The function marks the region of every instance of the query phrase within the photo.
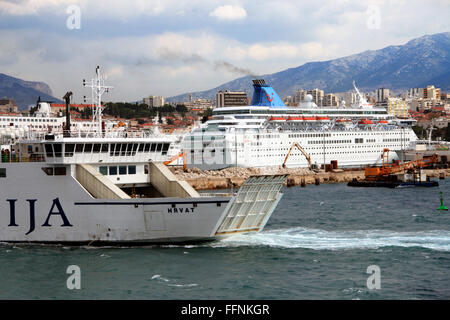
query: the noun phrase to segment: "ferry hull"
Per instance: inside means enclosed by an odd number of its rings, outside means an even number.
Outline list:
[[[239,216],[236,211],[240,197],[157,198],[106,199],[94,199],[71,174],[70,166],[66,175],[60,176],[47,176],[42,168],[46,163],[1,163],[0,167],[6,169],[6,177],[0,178],[0,242],[26,242],[80,244],[135,244],[209,241],[228,236],[225,225],[231,217]],[[259,220],[247,228],[236,228],[237,232],[261,231],[282,195],[278,192],[268,200],[267,207]]]

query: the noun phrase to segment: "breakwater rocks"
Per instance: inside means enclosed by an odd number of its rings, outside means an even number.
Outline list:
[[[348,169],[344,170],[340,169],[334,170],[330,172],[315,171],[304,168],[283,168],[280,166],[261,168],[243,168],[233,167],[220,170],[202,170],[195,168],[189,168],[185,173],[181,167],[171,166],[170,170],[175,174],[178,179],[187,181],[195,190],[229,189],[240,187],[245,180],[251,175],[266,174],[289,174],[286,183],[287,187],[296,186],[305,186],[309,184],[336,183],[347,183],[355,178],[359,180],[364,179],[364,169]],[[424,171],[430,178],[441,178],[450,177],[450,169],[429,169]]]
[[[220,170],[200,170],[196,168],[189,168],[185,173],[181,167],[170,167],[171,171],[175,174],[178,179],[187,181],[195,190],[227,189],[240,187],[245,180],[251,175],[266,174],[289,174],[286,183],[287,186],[291,186],[311,184],[332,183],[339,183],[348,182],[355,178],[360,179],[364,179],[364,170],[335,170],[332,172],[314,171],[304,168],[283,168],[280,166],[259,168],[239,168],[233,167]]]

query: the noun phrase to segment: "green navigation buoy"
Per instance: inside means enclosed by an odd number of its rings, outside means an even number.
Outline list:
[[[442,191],[440,192],[440,196],[441,206],[436,210],[441,210],[448,211],[448,208],[445,206],[444,206],[443,202]]]

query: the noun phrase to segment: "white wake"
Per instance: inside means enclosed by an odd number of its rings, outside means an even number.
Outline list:
[[[265,246],[285,248],[303,248],[321,250],[327,249],[330,250],[376,248],[391,246],[408,247],[421,247],[435,250],[446,251],[450,251],[450,231],[444,230],[418,231],[402,232],[383,230],[359,230],[337,231],[330,231],[298,227],[293,228],[265,231],[260,233],[239,235],[233,236],[212,244],[212,246],[217,247],[250,246]]]

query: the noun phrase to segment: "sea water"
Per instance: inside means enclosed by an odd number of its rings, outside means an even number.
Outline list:
[[[178,245],[114,248],[0,244],[0,299],[450,299],[450,213],[435,210],[440,206],[440,190],[444,195],[444,204],[450,204],[450,180],[440,180],[440,187],[395,189],[381,188],[354,188],[341,184],[284,188],[284,195],[263,232],[256,234],[240,235],[216,242],[194,245]],[[80,289],[69,289],[66,282],[71,275],[65,272],[70,265],[79,266]],[[378,266],[379,289],[370,287],[368,279],[373,275],[369,266]]]

